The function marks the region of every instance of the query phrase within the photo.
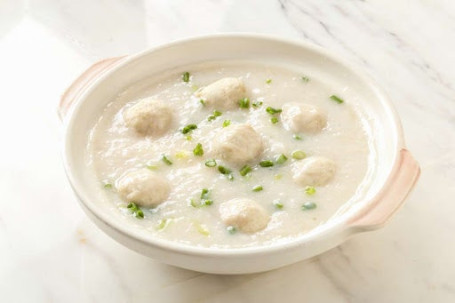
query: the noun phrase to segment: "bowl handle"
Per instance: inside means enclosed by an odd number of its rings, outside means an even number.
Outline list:
[[[420,174],[420,167],[409,151],[405,149],[400,149],[400,158],[397,164],[392,171],[391,176],[382,190],[377,196],[370,207],[351,219],[348,226],[362,230],[370,230],[378,228],[385,224],[399,208],[403,203],[408,195],[411,191],[418,179]]]
[[[57,110],[59,116],[61,120],[63,120],[74,102],[77,98],[88,86],[93,81],[100,75],[104,72],[109,69],[117,63],[127,56],[120,56],[122,57],[117,57],[105,59],[95,63],[91,66],[78,77],[66,90],[62,96]]]

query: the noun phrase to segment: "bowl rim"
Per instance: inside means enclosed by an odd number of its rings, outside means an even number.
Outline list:
[[[342,58],[328,50],[305,41],[279,37],[272,35],[252,33],[218,33],[220,34],[199,35],[177,40],[150,48],[129,56],[122,58],[119,63],[111,67],[105,72],[96,77],[74,101],[63,122],[64,133],[63,156],[63,163],[68,180],[75,194],[86,210],[102,222],[126,237],[133,239],[149,246],[181,254],[211,257],[244,257],[258,254],[271,253],[296,248],[316,240],[320,241],[329,236],[338,233],[344,233],[348,235],[356,231],[354,227],[349,225],[349,220],[368,208],[379,194],[391,177],[391,172],[398,162],[400,149],[405,148],[402,126],[398,115],[388,96],[373,78],[355,64]],[[362,207],[358,207],[352,211],[348,211],[310,231],[298,236],[291,240],[279,241],[266,245],[233,248],[223,247],[204,247],[153,237],[146,237],[146,235],[135,232],[133,228],[122,222],[118,222],[106,212],[98,212],[94,202],[90,202],[91,198],[86,193],[74,174],[69,153],[69,147],[71,143],[71,131],[75,124],[74,114],[82,105],[84,100],[94,89],[98,84],[120,69],[134,62],[140,58],[161,50],[184,44],[217,39],[241,39],[266,41],[272,43],[284,44],[295,47],[306,49],[330,59],[339,64],[360,78],[371,90],[388,111],[392,118],[395,137],[396,147],[393,156],[393,161],[383,186],[373,197],[363,203]]]

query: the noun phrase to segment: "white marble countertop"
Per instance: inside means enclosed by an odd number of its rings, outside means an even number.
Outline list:
[[[359,0],[355,1],[243,0],[160,1],[44,0],[13,1],[0,4],[0,92],[2,108],[0,112],[0,193],[0,302],[341,302],[455,302],[455,0]],[[357,236],[317,258],[267,273],[242,276],[216,276],[187,271],[161,264],[129,250],[110,239],[91,223],[80,209],[66,180],[60,159],[61,129],[55,110],[61,94],[74,78],[92,63],[102,58],[131,53],[175,39],[194,35],[228,31],[266,33],[315,43],[336,52],[363,67],[386,88],[401,116],[408,146],[423,167],[421,179],[408,201],[384,229]]]

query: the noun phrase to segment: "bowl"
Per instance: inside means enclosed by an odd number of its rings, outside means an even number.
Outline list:
[[[90,219],[107,234],[120,243],[133,250],[162,262],[195,271],[222,274],[239,274],[259,272],[277,268],[315,256],[340,244],[353,234],[376,229],[384,225],[402,204],[416,182],[420,172],[418,164],[405,147],[400,121],[388,98],[381,88],[354,66],[318,47],[305,43],[252,34],[229,34],[198,37],[177,41],[129,56],[107,59],[94,64],[73,83],[63,95],[59,108],[59,113],[64,125],[65,134],[63,154],[64,164],[69,181],[82,207]],[[81,151],[86,147],[89,130],[103,109],[119,92],[140,80],[160,73],[166,70],[200,62],[231,60],[240,60],[292,67],[300,67],[343,91],[351,97],[368,117],[371,137],[374,142],[376,157],[376,169],[366,192],[362,198],[354,204],[345,207],[329,220],[317,228],[286,243],[277,243],[266,246],[227,249],[192,246],[156,238],[112,216],[107,207],[98,203],[98,185],[92,183]]]

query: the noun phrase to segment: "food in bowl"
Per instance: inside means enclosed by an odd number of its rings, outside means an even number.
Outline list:
[[[362,197],[375,167],[375,154],[367,123],[361,109],[344,97],[343,93],[322,80],[294,69],[241,61],[224,61],[190,65],[140,81],[123,91],[106,106],[90,132],[86,154],[86,164],[91,170],[104,199],[116,208],[128,223],[147,231],[151,236],[195,246],[227,248],[236,248],[267,245],[272,242],[289,241],[319,226],[331,218],[345,205],[351,204]]]

